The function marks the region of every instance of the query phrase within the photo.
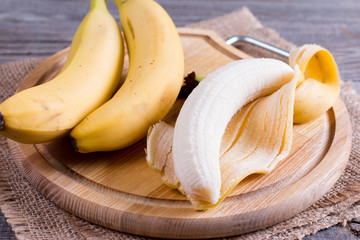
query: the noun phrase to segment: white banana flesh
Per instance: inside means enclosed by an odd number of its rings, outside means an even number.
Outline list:
[[[294,75],[294,70],[286,64],[280,61],[272,59],[249,59],[232,62],[218,69],[206,77],[193,91],[187,99],[184,104],[177,119],[174,132],[173,150],[174,166],[175,172],[189,200],[193,202],[200,202],[212,205],[216,204],[220,198],[221,180],[221,174],[219,160],[219,153],[221,140],[228,123],[236,112],[243,106],[256,99],[273,93],[286,83],[290,81]]]
[[[66,134],[87,115],[92,111],[108,100],[115,91],[119,83],[122,69],[124,53],[121,32],[116,21],[107,10],[105,0],[91,0],[91,9],[80,25],[74,37],[71,47],[69,56],[61,72],[55,78],[48,82],[22,91],[4,101],[0,106],[0,111],[3,121],[0,134],[19,142],[28,143],[39,143],[52,140]]]
[[[71,136],[75,139],[77,148],[79,152],[109,151],[127,147],[145,137],[149,127],[164,117],[174,104],[183,82],[184,70],[184,55],[179,35],[175,26],[171,19],[164,9],[153,0],[116,0],[120,14],[120,18],[126,41],[129,54],[129,72],[124,83],[113,98],[88,116],[71,132]]]

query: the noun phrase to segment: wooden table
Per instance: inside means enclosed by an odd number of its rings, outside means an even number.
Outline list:
[[[343,80],[351,83],[358,93],[360,93],[360,2],[356,0],[345,0],[341,1],[331,0],[269,0],[265,1],[245,0],[159,0],[158,2],[168,11],[177,26],[181,26],[202,20],[219,16],[241,8],[247,6],[263,24],[278,31],[282,37],[298,45],[309,43],[317,43],[330,50],[334,55],[339,65],[341,75]],[[1,0],[0,17],[0,65],[11,61],[34,57],[46,57],[69,45],[71,41],[76,28],[88,10],[89,1],[79,0]],[[354,231],[350,231],[348,227],[335,226],[314,235],[310,239],[356,239]],[[0,216],[0,239],[15,239],[14,234],[1,213]],[[113,1],[108,1],[110,12],[118,19],[117,9]]]

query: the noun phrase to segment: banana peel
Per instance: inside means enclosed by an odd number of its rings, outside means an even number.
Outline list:
[[[289,64],[292,68],[297,64],[303,74],[304,79],[297,88],[296,93],[294,111],[294,123],[305,123],[319,117],[329,109],[334,104],[338,97],[340,92],[340,85],[339,80],[340,78],[338,68],[333,56],[328,50],[318,45],[312,44],[307,44],[294,49],[290,52],[289,60]]]
[[[287,157],[290,151],[292,142],[292,123],[304,123],[312,120],[324,114],[333,104],[337,99],[340,91],[339,82],[339,73],[335,60],[329,51],[317,45],[305,45],[290,51],[289,65],[294,68],[298,68],[294,78],[271,95],[254,100],[240,109],[230,120],[222,137],[219,152],[219,161],[221,176],[221,185],[219,199],[215,202],[205,201],[201,198],[195,198],[186,191],[179,180],[174,166],[173,149],[173,141],[174,127],[162,122],[153,125],[148,131],[146,157],[148,165],[158,170],[163,183],[172,188],[177,189],[189,199],[195,209],[200,210],[212,208],[220,204],[244,178],[254,173],[266,174],[276,167],[279,162]]]

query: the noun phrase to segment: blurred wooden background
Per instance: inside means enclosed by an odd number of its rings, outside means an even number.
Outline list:
[[[355,89],[360,93],[360,0],[345,0],[339,1],[331,0],[228,0],[157,0],[168,12],[178,27],[202,20],[219,16],[241,8],[245,6],[249,8],[256,17],[266,26],[274,29],[279,32],[282,37],[298,45],[309,43],[317,43],[330,50],[333,54],[339,66],[341,76],[344,81],[350,82]],[[74,32],[89,8],[89,0],[1,0],[0,15],[0,64],[32,57],[46,57],[70,45]],[[355,220],[345,227],[335,226],[304,239],[358,239],[356,228],[360,229],[360,225]],[[0,215],[0,239],[15,239],[14,235],[1,212]],[[107,1],[110,11],[118,20],[118,11],[113,1]]]

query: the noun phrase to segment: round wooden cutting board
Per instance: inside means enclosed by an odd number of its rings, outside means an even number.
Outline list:
[[[266,175],[251,175],[239,184],[230,195],[218,207],[204,211],[195,211],[185,197],[175,190],[170,189],[161,182],[159,173],[147,166],[145,158],[145,139],[128,148],[117,151],[85,154],[75,153],[71,148],[67,138],[44,144],[22,144],[9,140],[10,147],[15,160],[27,178],[41,193],[60,207],[82,218],[100,225],[124,232],[145,236],[169,238],[209,238],[235,235],[252,231],[272,225],[291,217],[308,207],[327,192],[332,187],[343,171],[349,157],[351,141],[351,132],[348,114],[343,102],[339,99],[333,107],[319,119],[306,124],[294,125],[294,137],[292,150],[288,158],[280,163],[272,172]],[[185,73],[195,72],[203,76],[223,65],[237,59],[251,57],[228,45],[213,32],[196,29],[179,29],[185,52]],[[57,74],[66,59],[68,48],[46,60],[30,73],[19,88],[21,90],[47,81]],[[174,121],[183,101],[179,99],[166,118],[168,122]],[[127,70],[125,66],[124,78]]]

